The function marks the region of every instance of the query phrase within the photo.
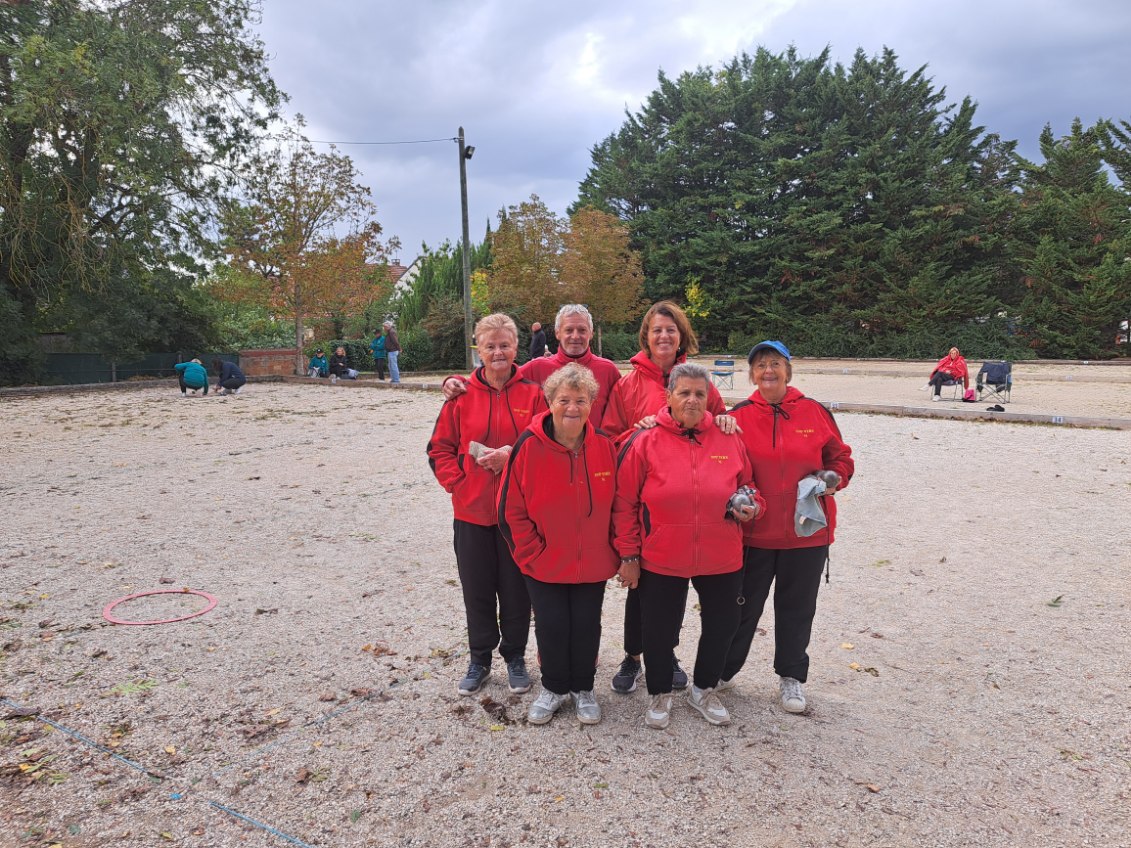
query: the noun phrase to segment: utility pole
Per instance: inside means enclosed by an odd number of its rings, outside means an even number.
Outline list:
[[[472,345],[473,335],[470,282],[469,224],[468,217],[466,162],[471,158],[475,148],[465,146],[464,128],[460,126],[458,134],[462,224],[462,279],[463,289],[462,293],[464,316],[465,368],[470,373],[473,367]]]

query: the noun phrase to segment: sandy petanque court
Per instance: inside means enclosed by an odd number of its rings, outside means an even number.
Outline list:
[[[644,691],[617,697],[607,684],[620,659],[623,593],[609,586],[597,694],[606,715],[600,726],[581,728],[568,707],[545,728],[526,725],[524,710],[535,693],[510,697],[496,672],[485,703],[455,693],[466,664],[465,629],[452,549],[450,501],[430,475],[423,450],[441,402],[435,392],[272,383],[249,385],[238,398],[181,398],[174,387],[0,398],[0,514],[0,846],[643,846],[1118,846],[1131,844],[1131,431],[839,413],[838,421],[857,458],[857,477],[844,493],[829,585],[822,586],[813,641],[808,715],[782,713],[771,668],[773,613],[768,611],[737,690],[723,696],[736,721],[725,729],[710,726],[678,700],[668,731],[643,727]],[[1066,379],[1066,369],[1017,381],[1013,408],[1055,414],[1131,418],[1131,368],[1083,369],[1090,379]],[[892,399],[922,404],[925,373],[894,377],[797,364],[794,384],[819,400]],[[110,625],[104,606],[134,592],[185,587],[211,594],[216,608],[189,620],[153,626]],[[138,620],[175,618],[204,608],[207,599],[178,592],[121,603],[113,615]],[[678,654],[690,667],[699,628],[690,606]]]

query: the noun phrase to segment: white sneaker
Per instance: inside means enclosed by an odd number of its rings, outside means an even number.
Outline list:
[[[655,729],[666,729],[670,722],[670,715],[672,703],[672,695],[670,692],[654,695],[645,714],[645,726]]]
[[[942,400],[941,395],[937,394],[932,397],[932,401],[934,402],[938,402]]]
[[[732,678],[728,680],[721,679],[713,690],[717,693],[733,689],[736,687],[736,679]]]
[[[784,710],[790,713],[799,714],[805,711],[807,705],[801,682],[791,677],[780,677],[780,683],[781,703]]]
[[[731,720],[729,713],[718,697],[715,690],[709,688],[704,690],[692,685],[688,695],[688,703],[701,714],[711,724],[716,726],[729,724]]]
[[[600,706],[597,701],[593,690],[588,690],[572,693],[576,706],[577,717],[580,723],[586,725],[594,725],[600,722],[602,715]]]
[[[531,704],[528,710],[527,719],[530,724],[541,725],[548,723],[557,711],[569,698],[568,694],[557,694],[543,688],[538,697]]]

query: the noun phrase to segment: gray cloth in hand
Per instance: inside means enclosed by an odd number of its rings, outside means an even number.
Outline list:
[[[801,479],[798,484],[798,492],[794,526],[798,536],[807,537],[816,533],[827,525],[827,519],[819,498],[826,490],[826,483],[814,476],[808,476]]]

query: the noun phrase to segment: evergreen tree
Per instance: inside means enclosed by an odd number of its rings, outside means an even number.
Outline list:
[[[1111,126],[1101,123],[1086,130],[1076,118],[1069,135],[1057,140],[1047,125],[1039,138],[1044,164],[1024,163],[1021,200],[1013,228],[1013,256],[1024,286],[1018,309],[1022,328],[1034,353],[1043,357],[1103,358],[1114,355],[1119,324],[1131,314],[1131,229],[1128,192],[1112,185],[1105,170],[1104,146],[1112,141],[1105,133]],[[1107,154],[1117,162],[1110,147]]]
[[[788,335],[799,350],[824,353],[885,352],[930,329],[994,313],[1002,283],[1000,219],[1008,203],[1010,146],[974,124],[974,104],[945,105],[945,90],[935,90],[923,67],[909,74],[900,69],[892,50],[871,58],[859,50],[850,66],[831,65],[827,51],[806,60],[791,49],[778,56],[760,48],[753,57],[743,54],[716,72],[702,68],[671,81],[664,74],[643,108],[593,151],[593,166],[582,185],[579,200],[615,212],[630,223],[635,244],[642,250],[649,297],[679,297],[693,280],[712,301],[716,324],[735,335]]]

